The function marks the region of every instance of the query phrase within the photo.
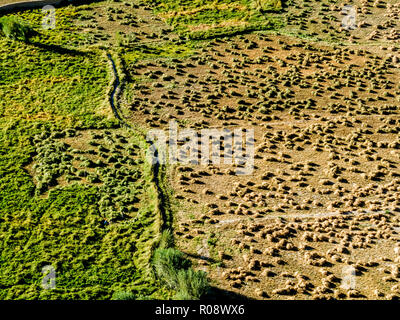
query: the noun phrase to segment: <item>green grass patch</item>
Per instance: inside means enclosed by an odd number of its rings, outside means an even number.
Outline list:
[[[282,8],[282,0],[221,0],[217,1],[213,0],[153,0],[151,2],[155,7],[155,12],[176,12],[189,11],[194,9],[200,11],[210,7],[217,7],[222,5],[224,7],[244,7],[256,10],[262,9],[267,10],[280,11]]]
[[[279,0],[225,0],[221,1],[203,0],[192,1],[180,0],[161,0],[150,2],[156,13],[163,17],[176,31],[187,36],[191,39],[207,39],[220,36],[230,36],[242,33],[264,30],[279,29],[284,25],[283,19],[278,15],[282,9],[282,2]]]
[[[241,26],[235,26],[209,29],[205,31],[197,31],[189,33],[188,32],[188,36],[190,40],[204,40],[225,37],[229,37],[242,34],[245,34],[257,31],[276,30],[281,28],[285,25],[279,17],[271,17],[267,22],[260,24],[255,23],[253,24],[248,24]]]
[[[150,265],[153,249],[160,240],[162,223],[157,189],[154,184],[153,168],[143,158],[147,145],[143,136],[120,128],[133,139],[138,160],[131,161],[128,169],[123,163],[105,164],[114,168],[108,172],[109,183],[86,183],[77,179],[61,185],[51,186],[46,195],[36,190],[35,179],[27,168],[35,162],[55,160],[50,147],[38,158],[39,139],[71,129],[76,131],[93,130],[114,132],[119,125],[112,115],[107,96],[110,88],[111,71],[104,54],[99,50],[83,50],[78,41],[82,36],[75,24],[76,11],[72,6],[57,9],[57,27],[53,30],[41,30],[41,24],[43,16],[40,10],[30,10],[12,16],[29,24],[40,34],[31,38],[30,44],[0,37],[0,59],[2,63],[0,70],[0,293],[0,299],[110,299],[116,292],[129,292],[138,297],[167,298],[171,296],[171,290],[163,288],[155,281]],[[132,194],[140,194],[140,207],[135,217],[105,223],[106,215],[100,208],[106,201],[101,201],[105,192],[115,193],[115,208],[120,209],[131,205],[121,192],[133,187]],[[42,267],[52,265],[56,272],[56,288],[45,290],[40,286],[43,278]],[[56,160],[48,169],[56,175],[69,167],[59,168]],[[141,175],[140,185],[129,182],[136,171]],[[88,165],[80,171],[93,169],[93,163],[87,159],[81,163]],[[59,138],[52,137],[51,141],[59,142]],[[117,147],[118,142],[111,145]]]
[[[34,30],[27,24],[26,24],[20,19],[14,16],[8,17],[0,17],[0,34],[10,39],[25,41],[28,41],[30,37],[34,35]]]
[[[32,178],[24,168],[30,163],[35,153],[35,147],[31,140],[34,135],[40,135],[44,128],[54,129],[56,124],[50,122],[14,120],[5,121],[3,117],[0,121],[0,250],[0,299],[109,299],[114,291],[128,290],[146,296],[167,297],[168,292],[160,290],[152,278],[149,266],[152,249],[159,237],[160,218],[157,212],[157,195],[152,183],[152,170],[145,162],[140,168],[145,177],[143,188],[147,195],[142,199],[139,219],[130,220],[105,226],[103,217],[99,209],[101,194],[99,187],[76,183],[50,191],[47,198],[35,196],[35,186]],[[44,290],[41,286],[43,275],[40,270],[48,264],[56,269],[56,290]],[[63,126],[61,121],[58,126]]]
[[[76,25],[75,20],[78,15],[77,9],[71,5],[69,6],[56,8],[55,17],[56,24],[54,29],[44,29],[42,26],[46,14],[40,9],[36,9],[24,11],[18,13],[6,15],[5,17],[10,17],[17,18],[25,24],[30,26],[31,28],[39,33],[35,38],[34,36],[32,40],[43,44],[62,45],[67,45],[71,46],[76,45],[85,40],[85,35],[79,32],[79,27]]]
[[[139,60],[149,59],[166,58],[179,58],[188,56],[193,53],[193,49],[191,48],[189,44],[180,45],[171,43],[167,43],[160,46],[154,44],[144,45],[139,45],[135,47],[123,50],[122,56],[125,62],[129,63],[133,63]]]
[[[207,276],[206,272],[202,271],[194,271],[192,268],[187,270],[180,270],[177,275],[178,283],[178,290],[175,296],[175,299],[180,300],[196,300],[200,299],[206,295],[208,291],[209,287]]]
[[[105,95],[110,79],[105,60],[96,52],[62,51],[58,52],[48,48],[0,38],[0,57],[2,64],[0,71],[0,116],[7,118],[14,117],[30,119],[39,117],[48,119],[67,118],[71,121],[84,120],[98,116],[104,113],[106,99]]]
[[[186,30],[187,26],[194,25],[205,24],[209,25],[213,24],[217,24],[228,20],[235,19],[240,20],[245,19],[248,14],[246,11],[242,11],[233,9],[217,10],[219,9],[209,9],[197,12],[196,14],[190,15],[181,15],[174,17],[169,18],[166,20],[170,25],[175,26],[175,30]]]
[[[175,289],[177,286],[177,275],[180,269],[187,270],[191,265],[190,261],[184,257],[183,253],[173,248],[169,248],[163,249],[164,248],[159,248],[155,250],[153,258],[153,265],[155,269],[156,273],[160,279],[164,282],[171,288]]]
[[[158,278],[168,286],[176,291],[174,298],[178,300],[197,300],[202,298],[208,291],[209,286],[206,273],[202,271],[194,271],[191,267],[191,261],[185,258],[183,253],[173,248],[159,248],[155,250],[152,262]]]

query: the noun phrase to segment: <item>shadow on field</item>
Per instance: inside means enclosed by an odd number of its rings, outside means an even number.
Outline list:
[[[53,52],[60,54],[66,54],[76,56],[82,56],[87,54],[88,53],[77,50],[73,49],[69,49],[64,47],[52,44],[45,44],[37,42],[32,42],[28,43],[30,44],[41,49]]]
[[[216,263],[217,261],[215,259],[208,257],[200,255],[198,255],[184,252],[186,253],[184,254],[192,258],[197,259],[198,259],[210,262],[211,263]]]

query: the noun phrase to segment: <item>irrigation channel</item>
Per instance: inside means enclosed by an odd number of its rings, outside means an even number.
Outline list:
[[[157,193],[159,198],[159,204],[158,208],[161,214],[162,218],[162,229],[170,227],[171,222],[169,199],[166,191],[166,187],[165,183],[166,179],[166,166],[161,164],[157,161],[159,154],[158,150],[155,148],[153,155],[152,164],[154,183],[157,189]],[[109,61],[112,68],[113,76],[112,89],[109,98],[109,102],[112,110],[115,117],[120,121],[121,125],[129,129],[133,129],[132,126],[123,119],[122,113],[118,106],[118,96],[121,91],[121,86],[122,84],[119,77],[115,62],[112,57],[110,53],[107,53],[107,57]]]

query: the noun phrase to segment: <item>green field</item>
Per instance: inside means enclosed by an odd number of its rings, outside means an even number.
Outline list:
[[[1,240],[0,277],[0,299],[109,299],[115,291],[127,290],[144,295],[169,296],[156,283],[150,271],[151,250],[159,238],[162,223],[152,168],[144,160],[145,142],[140,134],[120,129],[107,102],[112,76],[104,52],[64,46],[65,39],[71,37],[70,28],[61,24],[62,30],[50,32],[27,43],[0,38],[0,55],[2,62],[0,73],[0,129],[1,154],[0,161],[0,234]],[[55,268],[57,276],[57,289],[45,291],[41,289],[42,268],[49,265]],[[92,141],[84,141],[82,146],[70,146],[79,136],[92,137]],[[29,17],[25,21],[35,21],[39,12],[25,13],[20,17]],[[113,141],[112,149],[106,142],[99,145],[99,136]],[[58,9],[67,15],[72,8]],[[118,147],[131,150],[128,154],[122,153]]]
[[[204,0],[190,1],[178,0],[176,1],[154,1],[149,2],[154,8],[155,12],[174,28],[175,31],[185,35],[192,39],[207,39],[227,35],[231,35],[260,30],[272,30],[283,26],[283,22],[280,16],[276,14],[282,11],[282,4],[280,0],[246,0],[234,1],[228,0],[218,1]]]

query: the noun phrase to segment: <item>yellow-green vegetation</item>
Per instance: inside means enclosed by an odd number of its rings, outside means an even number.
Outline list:
[[[52,151],[52,144],[47,144],[36,146],[34,142],[49,134],[57,137],[69,134],[70,130],[56,131],[50,121],[24,121],[10,120],[1,122],[1,160],[0,164],[1,176],[1,221],[0,226],[1,242],[1,284],[0,297],[4,299],[34,299],[38,298],[87,299],[96,299],[109,298],[113,292],[126,288],[147,295],[152,294],[157,288],[149,272],[148,262],[151,256],[151,249],[157,240],[161,225],[156,188],[153,185],[152,169],[144,163],[136,162],[136,171],[141,177],[136,177],[121,164],[119,170],[114,169],[119,162],[112,166],[105,164],[103,169],[108,173],[101,176],[105,183],[85,183],[78,181],[63,185],[57,185],[58,180],[50,178],[51,191],[44,196],[37,192],[39,187],[33,183],[37,179],[41,181],[50,175],[58,175],[59,167],[50,166],[38,171],[42,175],[32,178],[26,168],[38,154],[43,154],[37,161],[51,163],[51,157],[68,157],[67,152],[60,155]],[[57,271],[57,288],[53,290],[45,290],[41,289],[42,269],[45,265],[52,265]],[[127,189],[141,198],[125,199],[120,197],[128,196]],[[140,209],[131,206],[131,201],[140,200]],[[128,181],[136,178],[141,181],[141,187]],[[73,177],[79,177],[77,168]],[[139,144],[140,138],[134,138]],[[62,127],[63,122],[57,124]]]
[[[41,30],[38,26],[41,13],[37,10],[22,12],[17,16],[40,33],[27,43],[0,37],[0,111],[0,299],[108,299],[116,292],[127,290],[146,297],[167,298],[171,290],[162,288],[155,280],[150,265],[152,251],[159,239],[163,222],[160,210],[160,200],[153,169],[145,160],[146,143],[142,135],[121,128],[107,105],[111,72],[104,53],[98,50],[89,50],[80,43],[81,34],[74,34],[73,7],[66,7],[57,11],[61,18],[55,30]],[[48,291],[42,288],[42,267],[50,265],[56,269],[56,288]]]
[[[125,52],[123,55],[123,59],[128,63],[133,63],[139,60],[147,59],[162,58],[169,58],[184,57],[190,55],[193,51],[193,49],[186,45],[178,45],[170,43],[167,43],[161,46],[153,44],[154,45],[143,45],[136,48],[135,47],[131,47],[125,50]]]
[[[25,23],[17,17],[11,16],[9,17],[4,17],[0,18],[0,35],[6,37],[10,39],[19,40],[28,42],[30,37],[31,37],[36,33],[29,25]]]
[[[170,288],[176,291],[174,298],[178,300],[197,300],[204,297],[208,293],[209,287],[206,273],[202,271],[194,271],[191,267],[191,261],[186,258],[183,253],[176,249],[171,247],[173,243],[172,239],[173,235],[166,229],[162,234],[159,248],[156,249],[153,256],[153,264],[157,277]]]
[[[57,119],[62,118],[66,121],[73,122],[79,122],[96,121],[104,112],[106,98],[105,94],[109,80],[105,59],[94,52],[86,52],[58,47],[54,50],[45,46],[30,44],[24,44],[16,41],[1,39],[0,55],[3,62],[0,71],[0,88],[1,92],[0,109],[1,115],[6,118],[24,118],[28,120],[37,119]]]
[[[77,9],[73,6],[59,7],[55,12],[55,28],[43,29],[42,24],[47,21],[44,20],[45,16],[41,9],[28,10],[13,14],[10,16],[15,16],[21,19],[24,23],[28,24],[35,30],[39,31],[40,33],[37,38],[32,40],[41,44],[62,45],[76,46],[84,43],[86,38],[85,34],[79,33],[79,27],[76,25],[75,20],[78,16]]]
[[[282,10],[282,4],[280,0],[241,0],[237,1],[227,0],[220,1],[206,0],[187,1],[183,0],[161,0],[159,1],[151,1],[151,5],[155,8],[155,12],[165,19],[167,23],[173,26],[175,31],[188,36],[191,39],[205,39],[250,32],[252,31],[278,29],[283,26],[283,21],[280,16],[276,14]]]

